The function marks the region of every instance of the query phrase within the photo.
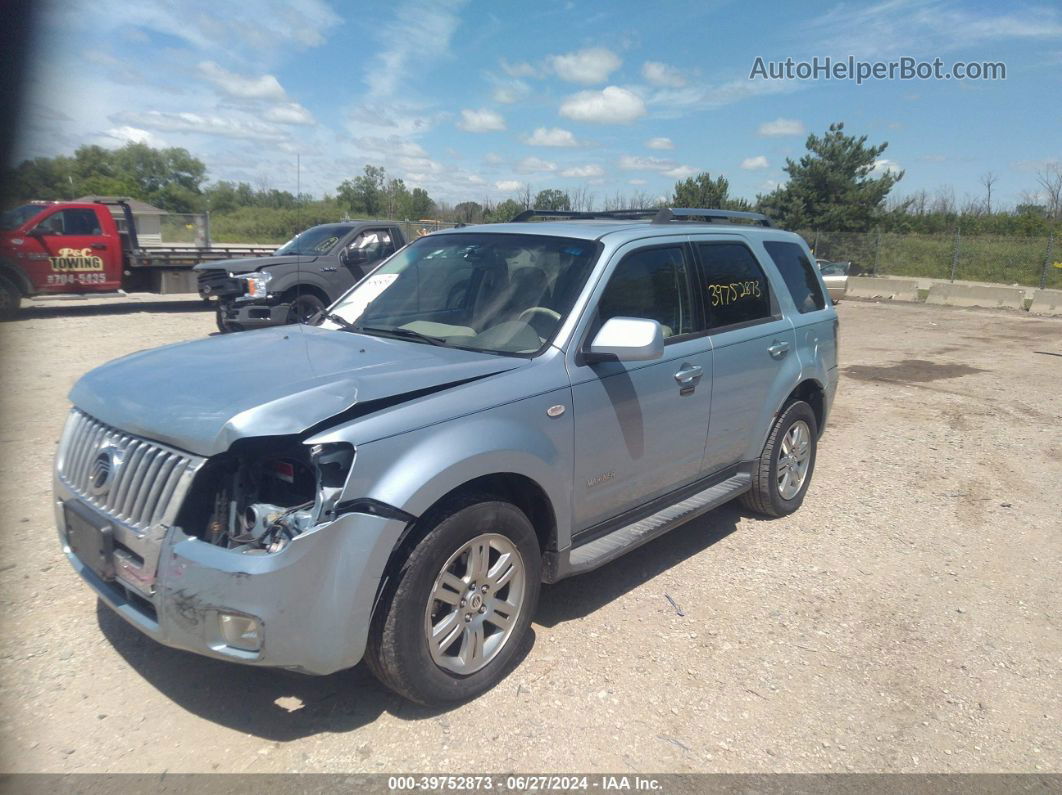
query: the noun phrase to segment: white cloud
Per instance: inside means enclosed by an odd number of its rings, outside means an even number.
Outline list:
[[[557,169],[556,163],[535,157],[527,157],[518,162],[515,169],[521,173],[531,173],[552,172]]]
[[[375,37],[381,48],[373,61],[365,71],[365,79],[371,98],[382,98],[392,101],[399,86],[405,82],[410,72],[423,70],[426,63],[449,56],[451,39],[460,22],[459,12],[464,0],[407,0],[388,9],[390,18],[382,24],[374,20]]]
[[[262,116],[265,120],[284,124],[299,125],[311,125],[316,122],[308,110],[298,103],[294,102],[289,102],[269,107]]]
[[[287,99],[287,94],[275,76],[269,74],[265,74],[258,77],[247,77],[236,74],[221,67],[213,61],[203,61],[198,66],[199,72],[226,95],[243,99],[257,99],[283,101]]]
[[[521,80],[510,80],[497,83],[492,93],[492,99],[496,102],[507,104],[512,104],[518,102],[527,97],[530,92],[530,86]]]
[[[635,178],[628,180],[629,184],[637,186],[641,186],[647,184],[647,180],[639,178]]]
[[[568,97],[562,104],[559,110],[561,115],[577,121],[607,124],[622,124],[629,123],[645,115],[646,111],[645,103],[640,97],[627,89],[615,86],[609,86],[600,91],[582,91]]]
[[[497,165],[503,163],[503,158],[495,152],[488,152],[484,157],[485,162],[492,165]]]
[[[561,55],[550,56],[549,63],[554,73],[562,80],[589,85],[605,82],[611,73],[617,69],[622,63],[621,59],[611,51],[601,46]]]
[[[115,0],[98,0],[93,7],[93,41],[105,40],[113,30],[128,39],[141,39],[136,28],[157,32],[210,52],[234,52],[258,55],[275,51],[285,52],[323,44],[327,35],[343,22],[325,0],[260,0],[254,3],[196,3],[148,2],[128,3]],[[84,32],[86,10],[83,3],[58,3],[52,15],[62,24]]]
[[[765,137],[796,136],[805,134],[806,130],[805,125],[800,120],[779,118],[772,121],[766,122],[760,125],[758,129],[758,135]]]
[[[875,161],[870,173],[878,176],[888,173],[897,174],[904,169],[895,161],[883,158]]]
[[[648,61],[643,64],[642,73],[646,80],[656,85],[676,88],[684,86],[687,82],[684,76],[675,68],[661,62]]]
[[[354,138],[353,142],[358,149],[366,153],[413,157],[427,157],[427,152],[417,143],[393,134],[392,136],[382,137],[367,136]]]
[[[534,66],[527,62],[520,62],[512,63],[503,58],[498,61],[503,71],[511,77],[518,78],[538,77],[538,71]]]
[[[523,188],[523,183],[517,180],[503,180],[495,182],[495,186],[497,190],[511,192],[519,190]]]
[[[461,119],[456,126],[465,131],[479,133],[484,132],[501,131],[506,129],[506,124],[504,118],[496,112],[488,109],[473,110],[464,108],[461,112]]]
[[[138,112],[122,111],[109,117],[113,123],[164,131],[194,133],[205,135],[264,141],[276,141],[285,139],[285,134],[273,125],[260,122],[256,120],[243,120],[227,115],[149,111]]]
[[[677,165],[674,161],[651,157],[647,157],[632,155],[622,155],[619,161],[619,168],[626,170],[642,170],[663,171]]]
[[[131,126],[126,125],[106,130],[106,135],[123,143],[140,143],[157,148],[166,145],[159,137],[147,130]]]
[[[535,129],[533,133],[525,138],[525,143],[532,146],[555,147],[574,147],[580,145],[572,132],[561,128],[548,128],[540,127]]]
[[[674,145],[670,138],[666,137],[655,137],[646,141],[645,145],[647,148],[659,150],[669,150],[674,149]]]
[[[1000,4],[995,8],[965,8],[948,0],[888,0],[867,5],[838,4],[829,12],[805,24],[802,38],[811,40],[811,50],[823,52],[853,52],[865,59],[878,58],[892,54],[905,55],[911,52],[942,52],[979,46],[987,42],[1009,39],[1044,39],[1062,36],[1062,18],[1057,7],[1010,4]]]
[[[619,161],[619,167],[624,170],[645,171],[654,171],[673,178],[682,179],[695,174],[698,170],[688,165],[678,164],[672,160],[632,155],[622,155]]]
[[[747,170],[754,170],[766,168],[770,165],[765,155],[761,155],[744,158],[740,165],[741,168]]]
[[[581,166],[575,166],[565,169],[560,172],[561,176],[566,177],[588,178],[593,177],[600,177],[604,175],[604,171],[601,166],[594,164],[588,164]]]

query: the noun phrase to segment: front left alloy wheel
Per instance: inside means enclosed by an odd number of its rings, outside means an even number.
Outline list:
[[[433,525],[400,568],[375,614],[365,659],[382,683],[409,699],[427,705],[469,700],[494,686],[506,674],[527,633],[540,590],[541,558],[537,536],[529,520],[515,505],[485,497],[463,499],[426,520]]]

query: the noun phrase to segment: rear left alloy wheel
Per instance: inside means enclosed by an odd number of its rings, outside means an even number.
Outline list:
[[[441,704],[469,699],[493,687],[506,673],[527,632],[538,597],[541,577],[541,560],[537,536],[527,517],[513,504],[486,498],[469,498],[454,504],[434,518],[432,528],[411,552],[376,614],[365,659],[382,682],[402,695],[421,704]]]

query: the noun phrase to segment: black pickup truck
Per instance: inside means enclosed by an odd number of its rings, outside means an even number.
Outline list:
[[[311,227],[278,249],[272,256],[209,262],[197,266],[199,295],[205,299],[217,299],[217,327],[222,331],[235,331],[289,323],[305,322],[329,305],[360,279],[380,261],[406,244],[398,223],[386,221],[345,221]]]

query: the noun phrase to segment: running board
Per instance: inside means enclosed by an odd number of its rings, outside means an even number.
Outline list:
[[[601,566],[685,523],[737,497],[751,488],[751,475],[745,471],[735,475],[645,518],[620,528],[608,534],[569,551],[567,566],[563,567],[563,577],[587,572]]]

